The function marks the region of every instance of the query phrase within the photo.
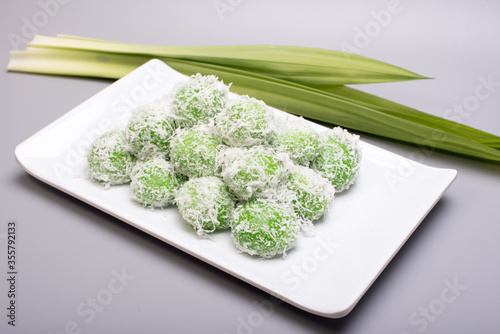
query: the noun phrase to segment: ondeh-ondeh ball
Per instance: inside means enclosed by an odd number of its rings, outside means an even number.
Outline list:
[[[303,118],[300,118],[300,122],[296,121],[286,121],[285,125],[278,128],[273,143],[278,152],[286,152],[292,161],[300,165],[309,166],[310,162],[314,160],[318,156],[321,145],[320,137],[317,131],[307,124]]]
[[[176,170],[180,173],[189,177],[195,177],[212,176],[217,174],[218,167],[216,163],[217,156],[222,146],[220,142],[212,133],[211,127],[204,125],[199,125],[192,128],[184,129],[178,129],[171,141],[170,158]]]
[[[172,204],[175,198],[174,194],[179,188],[183,182],[183,178],[175,172],[172,165],[162,158],[158,157],[142,161],[137,162],[131,173],[131,182],[130,186],[132,191],[132,198],[136,201],[146,206],[155,207],[163,207]]]
[[[247,202],[239,206],[235,210],[234,220],[231,224],[232,239],[238,250],[251,255],[256,255],[265,258],[270,258],[282,253],[283,255],[294,246],[300,229],[295,213],[291,207],[277,201],[265,200],[260,199],[255,201]]]
[[[271,197],[282,179],[286,177],[287,167],[287,156],[282,154],[278,154],[271,149],[261,146],[257,146],[247,149],[237,149],[231,148],[221,152],[222,170],[221,175],[224,181],[232,192],[241,200],[249,200],[258,197]]]
[[[350,187],[353,183],[360,167],[361,157],[361,150],[359,146],[359,136],[349,133],[347,130],[337,127],[330,130],[325,131],[320,134],[322,141],[322,146],[319,154],[312,164],[312,168],[318,172],[324,177],[330,181],[335,188],[336,192],[340,192]]]
[[[168,157],[169,147],[170,140],[174,132],[175,128],[173,119],[168,112],[168,108],[165,103],[157,102],[140,106],[134,110],[126,130],[126,138],[134,154],[140,159],[144,159],[157,156]]]
[[[297,165],[292,168],[285,186],[287,190],[291,192],[291,204],[298,216],[311,221],[317,220],[325,214],[334,198],[335,190],[329,181],[313,170],[307,167]]]
[[[87,159],[87,166],[91,179],[110,185],[114,185],[126,183],[130,181],[129,175],[135,163],[136,159],[133,154],[126,149],[126,142],[123,130],[114,130],[104,134],[95,140],[91,146]]]
[[[234,100],[231,100],[221,113],[217,115],[215,119],[217,132],[223,143],[230,146],[241,147],[247,147],[264,144],[271,139],[275,129],[273,115],[264,102],[246,96],[242,96]]]
[[[232,221],[235,202],[234,196],[230,193],[228,188],[220,178],[215,176],[207,176],[209,177],[193,178],[183,184],[176,194],[176,202],[179,211],[184,220],[190,224],[199,234],[208,233],[229,227],[230,222]]]
[[[176,87],[172,100],[175,115],[180,127],[190,127],[199,123],[203,123],[207,122],[217,114],[224,108],[228,94],[229,88],[214,75],[203,76],[199,73],[192,76],[185,82]]]

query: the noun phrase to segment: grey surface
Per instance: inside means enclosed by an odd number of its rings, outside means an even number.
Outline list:
[[[362,139],[389,150],[432,166],[457,169],[458,177],[448,191],[350,314],[342,319],[328,319],[312,315],[275,300],[266,294],[32,178],[14,161],[15,146],[108,85],[111,81],[0,72],[0,103],[2,116],[1,151],[0,269],[0,333],[373,333],[497,333],[500,327],[499,309],[500,199],[500,166],[367,136]],[[363,86],[362,89],[439,116],[452,117],[468,125],[500,135],[499,1],[400,1],[397,13],[363,45],[356,38],[356,30],[376,25],[372,11],[387,10],[394,1],[255,1],[245,0],[169,1],[72,1],[51,8],[53,14],[37,32],[48,35],[61,33],[144,44],[181,45],[282,44],[338,49],[347,44],[357,46],[360,54],[385,61],[436,79],[424,81]],[[44,10],[42,5],[56,0],[4,1],[0,4],[0,65],[5,69],[9,50],[24,47],[10,43],[8,36],[13,33],[23,37],[23,25]],[[6,236],[9,220],[16,220],[18,229],[17,327],[7,325]],[[495,81],[489,95],[470,111],[458,112],[452,108],[472,101],[483,78]],[[97,297],[107,304],[92,312],[88,302]],[[129,277],[119,284],[114,278],[122,270]],[[225,13],[218,13],[214,5],[227,5]]]

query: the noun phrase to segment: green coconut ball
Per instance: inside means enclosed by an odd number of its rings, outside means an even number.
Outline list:
[[[186,129],[178,129],[171,141],[170,158],[176,170],[180,173],[189,177],[195,177],[212,176],[217,174],[218,168],[216,161],[218,154],[223,146],[218,139],[213,134],[212,127],[204,125],[199,125],[192,128]]]
[[[133,111],[131,118],[125,132],[126,138],[134,154],[140,159],[144,159],[157,156],[168,157],[169,145],[170,141],[175,129],[173,118],[168,114],[168,107],[163,103],[156,102],[149,104],[140,106]]]
[[[126,142],[123,130],[114,130],[104,134],[95,140],[91,146],[87,159],[87,168],[91,179],[101,182],[107,185],[114,185],[126,183],[130,181],[129,175],[135,163],[136,159],[133,154],[126,149]]]
[[[241,147],[248,147],[263,144],[271,140],[274,130],[274,123],[273,116],[271,112],[264,102],[246,96],[242,96],[237,99],[230,101],[226,107],[215,118],[217,132],[223,143],[230,146]]]
[[[287,181],[285,184],[286,190],[291,191],[291,204],[298,216],[307,220],[313,221],[319,219],[327,212],[334,197],[335,190],[329,181],[313,170],[307,167],[301,166],[295,166],[291,170]]]
[[[267,200],[255,200],[236,207],[235,212],[234,219],[231,225],[232,238],[238,250],[251,255],[256,255],[265,258],[270,258],[280,254],[285,255],[295,244],[300,228],[296,215],[292,208],[279,202]]]
[[[136,201],[146,206],[155,207],[163,207],[174,203],[174,195],[181,185],[184,179],[174,171],[173,166],[161,157],[156,157],[143,161],[139,161],[133,169],[131,175],[131,182],[130,186],[132,191],[132,198]]]
[[[323,144],[319,154],[312,164],[312,168],[318,172],[324,177],[330,181],[335,188],[336,192],[340,192],[349,188],[353,183],[360,167],[361,157],[361,150],[359,144],[359,136],[349,133],[347,130],[337,127],[330,130],[325,131],[320,134]]]
[[[317,131],[305,123],[306,121],[301,118],[301,122],[296,121],[286,122],[286,125],[278,129],[275,136],[273,144],[278,152],[284,152],[288,153],[291,160],[300,165],[309,166],[310,162],[314,160],[318,156],[321,145],[320,137]]]
[[[285,178],[289,162],[286,155],[278,154],[271,149],[261,146],[255,146],[248,149],[228,149],[222,152],[220,158],[222,169],[221,175],[224,181],[239,200],[249,200],[258,197],[272,197],[281,180]]]
[[[203,76],[199,73],[192,76],[185,82],[174,89],[174,94],[172,99],[172,103],[174,108],[174,112],[180,127],[190,127],[200,123],[204,123],[210,120],[224,108],[228,94],[229,88],[214,75]]]
[[[193,178],[182,185],[176,195],[176,202],[180,213],[183,219],[189,223],[199,234],[209,233],[214,231],[223,229],[228,227],[233,217],[233,212],[235,204],[235,200],[228,188],[220,178],[215,176],[207,176],[209,177]]]

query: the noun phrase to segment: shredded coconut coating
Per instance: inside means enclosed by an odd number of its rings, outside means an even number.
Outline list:
[[[199,73],[190,77],[187,81],[180,84],[173,90],[173,94],[172,103],[174,107],[174,112],[178,123],[180,127],[191,127],[197,124],[206,122],[220,112],[224,107],[228,97],[229,87],[225,85],[214,75],[203,76]]]
[[[277,153],[269,147],[259,146],[255,146],[248,149],[238,149],[232,148],[222,151],[218,158],[222,170],[221,175],[224,181],[237,198],[244,201],[254,199],[258,197],[273,197],[281,180],[287,176],[289,166],[292,164],[287,155]]]
[[[283,185],[284,187],[283,192],[290,191],[292,194],[290,203],[299,217],[308,220],[313,221],[322,217],[328,210],[334,198],[335,190],[329,181],[313,170],[307,167],[297,165],[292,168],[287,181]]]
[[[280,254],[286,255],[286,252],[294,246],[300,229],[295,213],[291,207],[275,201],[258,199],[260,200],[248,202],[238,206],[235,210],[234,220],[231,224],[232,239],[238,250],[247,254],[259,256],[263,258],[271,258]]]
[[[126,142],[123,130],[114,130],[104,134],[95,140],[92,145],[87,158],[87,166],[91,179],[104,183],[106,186],[126,183],[130,181],[129,173],[131,172],[136,160],[133,154],[126,149]]]
[[[275,129],[273,114],[264,102],[258,100],[247,96],[243,96],[229,102],[227,106],[215,118],[217,133],[223,143],[230,146],[241,147],[247,147],[264,144],[271,140]]]
[[[132,171],[131,176],[131,182],[130,186],[132,191],[132,198],[136,201],[146,206],[153,207],[163,207],[174,203],[175,196],[174,195],[181,185],[184,179],[174,171],[173,166],[162,158],[157,157],[138,162]]]
[[[159,156],[164,158],[168,157],[170,141],[175,129],[174,121],[168,110],[168,106],[164,103],[158,101],[150,104],[140,106],[134,110],[125,133],[128,142],[132,150],[137,157],[142,160],[153,157]]]
[[[182,185],[176,194],[176,201],[178,209],[183,219],[187,222],[202,236],[206,233],[210,233],[216,230],[221,230],[228,227],[233,218],[233,213],[235,205],[235,200],[225,183],[219,177],[213,176],[207,176],[209,177],[193,178]]]
[[[319,154],[312,164],[312,168],[330,181],[335,188],[336,192],[340,192],[347,189],[353,184],[359,169],[361,160],[361,150],[359,146],[359,136],[350,133],[346,130],[336,126],[335,128],[325,131],[320,134],[323,144]]]
[[[199,125],[188,129],[177,129],[175,134],[171,141],[170,159],[176,170],[180,173],[189,177],[194,177],[213,176],[218,174],[218,167],[216,162],[217,156],[223,146],[217,138],[213,134],[213,127],[208,125]]]
[[[285,119],[280,123],[285,125],[278,128],[273,143],[273,144],[278,152],[284,152],[288,153],[291,160],[300,165],[308,166],[319,154],[321,143],[320,137],[317,131],[307,124],[305,120],[301,117],[298,121],[294,120]]]
[[[277,115],[262,101],[246,96],[228,99],[229,87],[213,75],[203,76],[199,73],[178,84],[161,99],[152,103],[141,105],[134,110],[127,126],[123,131],[110,131],[94,141],[87,158],[90,178],[108,186],[130,182],[131,198],[145,207],[154,208],[176,205],[183,220],[196,231],[199,237],[210,238],[210,233],[231,227],[231,237],[238,251],[252,256],[271,258],[282,255],[294,247],[299,234],[309,236],[316,234],[314,222],[327,213],[336,194],[351,187],[360,168],[361,156],[359,137],[339,127],[319,133],[304,119]]]

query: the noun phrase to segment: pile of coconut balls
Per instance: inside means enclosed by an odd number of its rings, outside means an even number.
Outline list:
[[[246,96],[228,97],[229,87],[215,77],[197,74],[178,84],[160,100],[135,108],[125,129],[111,131],[94,140],[88,155],[88,171],[91,179],[108,186],[130,182],[131,198],[147,207],[153,208],[176,205],[184,221],[191,225],[200,237],[218,230],[229,228],[235,245],[240,252],[265,258],[284,254],[294,246],[301,230],[305,230],[326,213],[336,193],[348,189],[358,173],[361,156],[358,137],[337,126],[319,133],[301,118],[276,115],[264,102]]]

